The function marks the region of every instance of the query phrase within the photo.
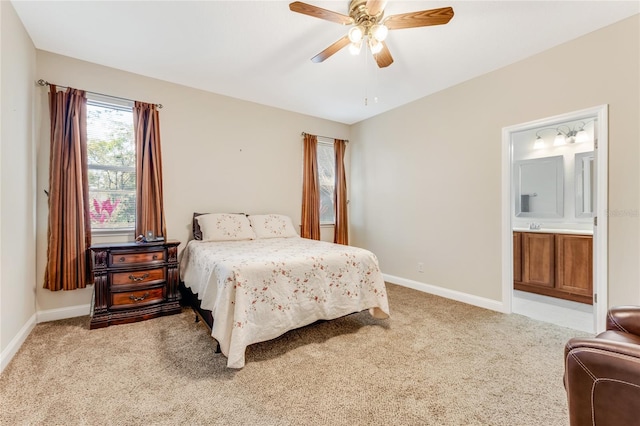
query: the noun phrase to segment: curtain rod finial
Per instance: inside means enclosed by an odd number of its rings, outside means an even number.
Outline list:
[[[46,81],[42,79],[37,80],[37,82],[38,86],[43,86],[43,87],[48,85],[50,84]]]

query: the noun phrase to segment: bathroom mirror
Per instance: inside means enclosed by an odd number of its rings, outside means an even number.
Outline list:
[[[544,218],[561,218],[564,214],[564,177],[563,156],[553,156],[541,158],[524,160],[514,162],[515,215],[517,217]]]
[[[575,206],[576,204],[575,215],[578,218],[586,218],[594,216],[595,183],[594,156],[594,151],[575,153]]]

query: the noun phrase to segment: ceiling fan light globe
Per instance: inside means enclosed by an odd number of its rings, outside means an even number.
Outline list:
[[[374,38],[369,38],[369,47],[371,51],[374,55],[378,53],[382,50],[383,46],[383,44]]]
[[[362,41],[364,35],[364,31],[362,27],[358,26],[354,26],[349,30],[348,34],[349,40],[353,43],[358,43]]]
[[[357,43],[351,43],[349,46],[349,52],[353,55],[357,55],[360,53],[362,45],[362,43],[361,41]]]
[[[384,41],[387,37],[388,33],[388,28],[383,24],[377,24],[373,26],[372,25],[370,32],[372,37],[376,39],[376,40],[380,42]]]

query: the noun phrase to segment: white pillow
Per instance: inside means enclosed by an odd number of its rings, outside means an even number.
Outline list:
[[[223,241],[246,240],[256,239],[256,237],[248,219],[244,214],[231,214],[224,213],[220,214],[206,214],[195,217],[202,231],[202,241]]]
[[[290,217],[284,215],[272,214],[267,215],[250,215],[249,220],[257,238],[272,238],[295,237],[299,237],[295,229]]]

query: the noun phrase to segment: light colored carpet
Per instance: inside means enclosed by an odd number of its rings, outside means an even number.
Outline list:
[[[90,331],[87,317],[38,324],[0,378],[0,420],[2,424],[115,425],[185,424],[206,425],[353,425],[376,424],[411,425],[568,425],[566,398],[562,382],[564,344],[570,337],[587,334],[514,315],[505,315],[393,285],[388,285],[392,319],[377,321],[364,312],[327,322],[320,322],[248,348],[246,366],[240,370],[227,370],[224,355],[213,353],[215,344],[203,323],[195,324],[191,309],[177,315]]]

